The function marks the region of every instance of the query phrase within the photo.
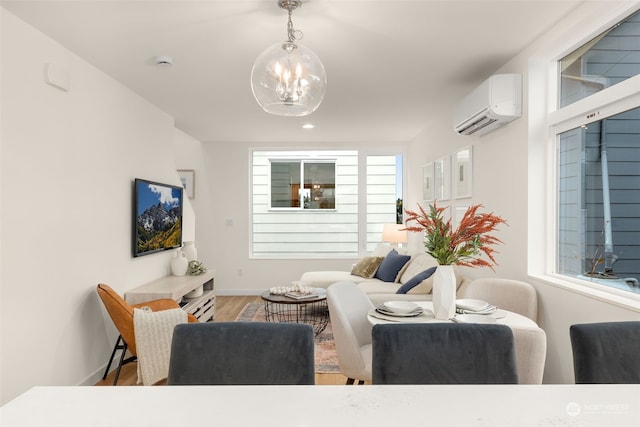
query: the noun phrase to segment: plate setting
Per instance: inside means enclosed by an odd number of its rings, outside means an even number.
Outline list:
[[[376,306],[376,311],[381,314],[389,316],[402,317],[413,317],[421,315],[424,311],[423,308],[414,303],[403,301],[389,301],[377,307]]]

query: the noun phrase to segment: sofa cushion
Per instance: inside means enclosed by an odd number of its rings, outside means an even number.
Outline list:
[[[381,256],[366,256],[359,261],[352,269],[351,274],[354,275],[366,278],[372,278],[381,263],[385,258]]]
[[[413,255],[405,270],[402,273],[400,279],[400,283],[405,283],[410,280],[418,274],[429,268],[434,267],[438,265],[437,261],[431,256],[425,252],[421,252]]]
[[[408,261],[410,260],[411,256],[407,255],[401,255],[394,249],[392,249],[379,266],[374,277],[385,282],[395,282],[399,273]]]
[[[351,275],[349,271],[312,271],[303,273],[300,279],[301,282],[306,282],[306,286],[326,288],[332,284],[341,281],[350,281],[355,283],[359,283],[363,281],[372,280],[361,277],[362,276]]]
[[[390,282],[384,282],[377,279],[369,279],[371,280],[366,280],[359,283],[357,285],[360,289],[368,295],[371,294],[385,294],[392,295],[396,292],[400,285],[398,283]]]
[[[419,273],[405,283],[397,290],[396,294],[405,294],[418,285],[422,282],[430,278],[436,270],[437,266],[433,266]]]

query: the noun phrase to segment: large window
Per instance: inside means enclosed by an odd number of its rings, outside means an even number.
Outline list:
[[[402,156],[394,154],[371,154],[350,150],[292,151],[270,150],[253,150],[252,157],[251,205],[252,209],[252,256],[258,258],[316,258],[357,257],[373,249],[381,240],[383,223],[396,223],[398,205],[402,203]]]
[[[640,12],[637,12],[562,59],[558,63],[560,87],[558,98],[560,110],[549,117],[556,139],[557,183],[557,253],[555,270],[560,274],[640,294],[640,265],[640,89]]]

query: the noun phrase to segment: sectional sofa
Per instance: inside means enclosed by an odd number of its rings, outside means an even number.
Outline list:
[[[375,306],[390,300],[422,301],[431,299],[433,276],[437,263],[435,259],[422,250],[415,250],[404,248],[396,248],[389,245],[380,245],[371,255],[363,258],[356,263],[350,271],[313,271],[304,273],[299,280],[308,286],[326,288],[335,282],[348,281],[356,283],[369,297]],[[459,296],[471,281],[456,270],[456,274]]]

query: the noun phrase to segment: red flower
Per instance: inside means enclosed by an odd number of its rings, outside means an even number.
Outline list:
[[[492,213],[476,213],[483,205],[475,205],[468,208],[456,229],[452,229],[451,220],[444,220],[443,213],[446,208],[440,207],[435,203],[429,206],[429,213],[420,204],[418,212],[407,210],[406,230],[413,232],[425,232],[425,251],[435,258],[440,265],[456,265],[472,267],[488,267],[493,270],[497,264],[493,255],[497,252],[492,246],[503,242],[491,233],[502,223],[506,224],[505,220]],[[480,257],[484,253],[489,260]],[[408,225],[413,221],[418,225]]]

